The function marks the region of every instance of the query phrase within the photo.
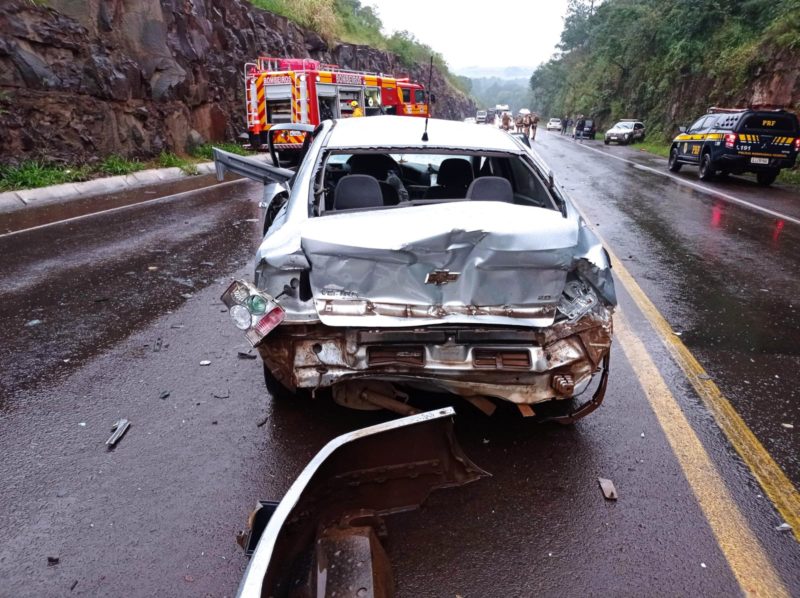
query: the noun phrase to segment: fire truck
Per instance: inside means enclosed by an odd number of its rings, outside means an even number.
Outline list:
[[[398,78],[383,74],[351,70],[309,59],[259,57],[255,63],[247,63],[244,68],[247,123],[251,147],[258,148],[266,144],[269,128],[277,124],[300,123],[315,125],[327,119],[349,117],[353,115],[352,101],[356,101],[364,116],[387,114],[423,117],[430,116],[429,99],[423,85],[407,78]],[[303,134],[298,131],[279,132],[273,141],[277,150],[294,150],[302,148]]]

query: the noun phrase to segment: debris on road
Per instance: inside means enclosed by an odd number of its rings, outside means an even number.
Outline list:
[[[645,434],[643,431],[640,435],[641,438],[645,438]]]
[[[200,367],[201,366],[208,366],[212,363],[211,362],[210,360],[203,360],[199,362]]]
[[[794,425],[790,423],[782,423],[781,426],[787,429],[794,429]]]
[[[239,350],[237,354],[240,359],[255,359],[257,358],[257,354],[255,353],[253,349],[248,349],[246,350]]]
[[[775,527],[775,530],[778,531],[782,532],[791,531],[792,529],[791,525],[789,525],[789,524],[785,522]]]
[[[47,562],[48,566],[53,566],[59,564],[61,558],[52,556],[48,556],[47,558]]]
[[[698,379],[703,380],[710,380],[712,379],[710,375],[706,374],[700,374],[699,376],[698,374]]]
[[[31,327],[36,326],[42,324],[42,320],[38,319],[34,319],[27,322],[26,322],[25,326],[27,327]]]
[[[79,422],[79,424],[78,425],[82,427],[86,427],[86,422]]]
[[[127,431],[130,426],[130,421],[124,418],[120,418],[120,419],[116,421],[112,427],[112,435],[108,439],[105,444],[109,446],[109,448],[113,447],[122,437]]]
[[[610,479],[602,478],[598,478],[599,483],[605,499],[610,500],[617,500],[618,496],[617,492],[613,483]]]
[[[159,398],[163,400],[163,399],[167,399],[170,396],[171,392],[166,390],[165,390],[160,393]]]
[[[701,568],[705,568],[707,567],[705,563],[703,562],[700,563]]]
[[[148,271],[157,271],[158,269],[158,267],[156,266],[149,266],[148,269]]]
[[[212,396],[215,398],[222,399],[229,398],[230,394],[229,389],[219,389],[212,392]]]
[[[160,352],[161,349],[163,345],[163,341],[161,337],[158,337],[154,343],[153,344],[152,348],[153,352]]]
[[[70,587],[70,591],[73,591],[78,584],[78,580],[73,581],[73,582]]]

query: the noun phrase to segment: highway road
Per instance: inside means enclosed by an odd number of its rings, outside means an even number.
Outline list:
[[[775,529],[786,521],[798,525],[800,407],[797,403],[800,194],[785,188],[762,189],[741,178],[706,186],[690,171],[667,176],[664,161],[628,147],[604,147],[600,141],[581,144],[540,130],[535,146],[612,252],[619,297],[607,398],[600,409],[574,426],[535,425],[511,412],[487,417],[457,400],[456,434],[466,453],[493,476],[465,487],[434,492],[420,511],[390,517],[388,545],[399,596],[482,596],[800,595],[800,548],[793,532]],[[389,419],[393,414],[352,412],[325,401],[273,402],[265,391],[260,363],[240,354],[248,348],[218,298],[233,276],[251,276],[260,227],[260,185],[246,181],[202,182],[194,189],[149,194],[146,202],[92,214],[88,208],[60,223],[55,216],[23,223],[34,228],[0,236],[0,531],[0,596],[232,596],[247,562],[234,540],[258,498],[279,498],[316,451],[337,434]],[[122,416],[133,424],[113,451],[104,446],[112,423]],[[596,478],[612,479],[620,497],[605,501]],[[418,395],[414,401],[421,407],[447,405],[452,398]],[[96,209],[129,203],[103,197]]]

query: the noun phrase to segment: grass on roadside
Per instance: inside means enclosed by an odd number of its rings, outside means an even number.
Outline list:
[[[216,147],[232,153],[247,155],[251,153],[234,143],[215,143],[201,145],[193,151],[189,158],[182,157],[170,152],[163,152],[157,159],[145,162],[113,154],[108,156],[96,165],[73,165],[53,164],[38,160],[30,160],[14,166],[0,164],[0,192],[37,188],[59,184],[84,181],[104,176],[126,175],[149,168],[162,168],[177,167],[190,176],[198,173],[196,163],[213,160],[212,148]]]
[[[209,143],[196,147],[191,151],[191,155],[196,158],[207,160],[213,160],[213,148],[215,147],[227,152],[239,155],[252,155],[252,152],[247,151],[240,145],[233,143]]]
[[[139,161],[128,159],[118,155],[112,154],[103,160],[98,167],[98,171],[104,174],[111,175],[126,175],[146,168],[146,164]]]
[[[783,169],[780,173],[776,182],[800,187],[800,168],[796,167],[792,169]]]
[[[88,166],[68,167],[57,165],[50,165],[40,161],[33,160],[24,162],[16,167],[0,165],[0,191],[18,190],[88,180],[91,176],[91,170]]]
[[[670,144],[665,142],[646,138],[643,142],[637,143],[634,147],[643,151],[657,155],[665,158],[669,157]]]

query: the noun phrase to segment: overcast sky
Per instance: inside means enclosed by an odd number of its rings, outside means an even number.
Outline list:
[[[471,66],[490,67],[522,66],[534,67],[550,58],[560,37],[567,0],[507,0],[503,2],[464,0],[362,0],[362,4],[376,7],[387,34],[400,30],[407,30],[441,54],[455,72]]]

